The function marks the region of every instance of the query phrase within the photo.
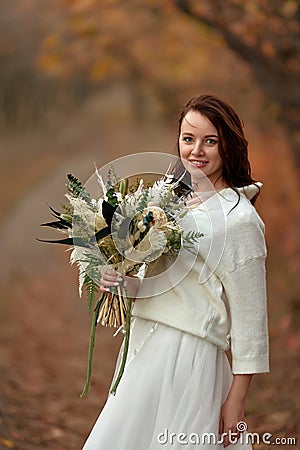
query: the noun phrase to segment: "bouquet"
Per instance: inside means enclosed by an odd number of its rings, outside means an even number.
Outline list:
[[[128,351],[133,298],[126,289],[126,283],[122,283],[99,296],[99,288],[102,272],[110,268],[122,276],[134,276],[142,280],[151,262],[157,261],[163,253],[175,259],[183,245],[192,251],[192,245],[203,234],[197,231],[184,232],[180,225],[182,219],[188,211],[185,204],[186,196],[177,196],[176,191],[180,181],[175,181],[173,175],[167,174],[161,179],[147,185],[141,180],[137,180],[131,186],[128,179],[119,179],[112,166],[108,171],[106,184],[96,168],[99,192],[96,198],[92,198],[80,181],[71,174],[67,174],[66,193],[69,205],[62,205],[63,213],[50,208],[56,220],[41,225],[54,228],[69,236],[58,240],[41,240],[39,241],[68,245],[71,251],[70,262],[79,266],[79,296],[84,288],[87,295],[89,312],[93,311],[93,317],[90,336],[88,365],[86,381],[81,396],[82,398],[88,391],[92,373],[92,364],[96,329],[98,322],[103,326],[122,328],[125,335],[122,359],[117,377],[110,393],[115,394],[124,370]]]

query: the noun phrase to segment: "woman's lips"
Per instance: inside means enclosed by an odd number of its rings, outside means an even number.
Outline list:
[[[208,161],[202,160],[189,160],[189,163],[194,167],[201,168],[205,167],[208,163]]]

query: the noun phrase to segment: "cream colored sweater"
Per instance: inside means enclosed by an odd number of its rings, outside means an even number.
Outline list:
[[[239,204],[237,194],[230,188],[223,189],[199,205],[189,211],[183,220],[182,226],[185,231],[198,230],[204,234],[194,246],[194,254],[184,249],[174,264],[166,257],[161,259],[159,265],[148,273],[141,286],[133,311],[134,316],[159,322],[205,339],[213,343],[222,351],[231,348],[232,358],[232,370],[234,374],[269,372],[269,353],[266,298],[266,286],[265,267],[266,249],[264,237],[264,224],[250,201],[257,190],[256,185],[250,185],[239,189],[240,195]]]

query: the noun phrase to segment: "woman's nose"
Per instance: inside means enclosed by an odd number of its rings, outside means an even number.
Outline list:
[[[203,142],[201,141],[196,141],[193,149],[191,153],[194,155],[202,155],[200,156],[204,155]]]

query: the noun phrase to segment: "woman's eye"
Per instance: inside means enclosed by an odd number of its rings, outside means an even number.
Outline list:
[[[192,137],[183,137],[183,141],[189,143],[193,141]]]
[[[212,138],[209,138],[205,140],[205,143],[208,145],[213,146],[217,144],[218,142],[217,140]]]

